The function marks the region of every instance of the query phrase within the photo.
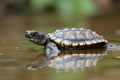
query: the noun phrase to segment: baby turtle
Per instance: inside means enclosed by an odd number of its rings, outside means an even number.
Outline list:
[[[105,48],[106,46],[107,40],[104,39],[103,36],[101,36],[95,32],[89,29],[81,28],[67,28],[63,29],[54,31],[56,32],[50,33],[47,35],[46,35],[43,33],[38,31],[32,30],[30,30],[26,31],[25,36],[28,40],[36,44],[45,46],[46,50],[45,48],[47,54],[50,54],[51,52],[54,53],[55,51],[56,55],[60,52],[59,49],[88,49],[95,48],[93,49],[100,48]]]

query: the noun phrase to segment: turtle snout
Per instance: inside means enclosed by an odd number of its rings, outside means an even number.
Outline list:
[[[30,31],[26,31],[25,34],[26,39],[27,38],[31,38],[30,33],[32,32]]]

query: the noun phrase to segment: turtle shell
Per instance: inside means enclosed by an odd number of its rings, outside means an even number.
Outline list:
[[[107,42],[108,41],[104,39],[103,36],[101,36],[95,32],[89,29],[81,28],[66,28],[64,29],[54,31],[56,32],[50,33],[49,32],[48,37],[59,46],[61,47],[68,48],[72,48],[70,47],[75,48],[77,47],[82,48],[89,48],[93,47],[95,48],[100,47],[104,47]]]

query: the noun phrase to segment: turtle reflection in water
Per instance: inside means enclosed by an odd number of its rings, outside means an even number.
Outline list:
[[[52,68],[54,68],[58,70],[67,70],[65,71],[70,70],[79,69],[83,69],[87,67],[95,66],[98,61],[102,56],[107,54],[105,50],[64,50],[66,51],[61,51],[59,55],[50,57],[48,59],[49,54],[47,57],[45,54],[42,54],[36,57],[32,58],[33,59],[29,61],[26,65],[27,69],[30,70],[36,70],[42,68],[46,66],[48,66]]]

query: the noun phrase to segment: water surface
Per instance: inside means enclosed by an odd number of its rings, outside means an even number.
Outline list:
[[[55,19],[54,18],[50,19],[37,16],[26,16],[28,17],[23,16],[8,15],[1,17],[0,24],[0,51],[0,80],[50,80],[119,80],[120,78],[120,50],[105,51],[97,53],[93,51],[92,52],[82,52],[86,54],[87,53],[89,54],[86,56],[94,56],[92,57],[85,58],[80,58],[79,56],[81,52],[79,54],[75,54],[78,55],[72,59],[69,56],[74,56],[73,53],[78,53],[76,52],[71,53],[73,54],[67,55],[68,57],[69,57],[66,62],[68,62],[68,66],[66,63],[65,67],[66,65],[70,69],[64,68],[66,69],[55,68],[55,65],[58,66],[56,65],[64,64],[63,62],[64,56],[62,56],[62,62],[57,61],[57,63],[56,64],[52,65],[52,61],[50,65],[50,60],[46,58],[44,51],[44,47],[36,45],[27,41],[24,36],[24,32],[29,29],[36,29],[42,31],[46,33],[54,31],[55,29],[62,28],[66,26],[73,26],[75,25],[66,25],[68,24],[63,23],[58,20],[57,22],[51,21]],[[119,25],[120,17],[119,15],[110,15],[106,17],[105,16],[93,18],[90,23],[91,24],[89,28],[93,30],[94,30],[102,35],[104,35],[106,39],[108,39],[109,42],[114,43],[119,45],[120,43],[120,29]],[[80,68],[78,64],[76,69],[74,66],[76,65],[69,65],[75,62],[73,61],[79,62],[79,60],[87,65],[87,67],[81,67]],[[30,63],[34,63],[36,62],[38,66],[34,65],[35,69],[31,70],[32,69],[27,69],[27,65]],[[42,66],[42,67],[37,68],[37,67],[43,65]],[[39,66],[37,62],[37,61],[39,61]],[[61,59],[61,57],[57,57],[60,59]],[[57,58],[55,58],[51,59],[53,60]]]

